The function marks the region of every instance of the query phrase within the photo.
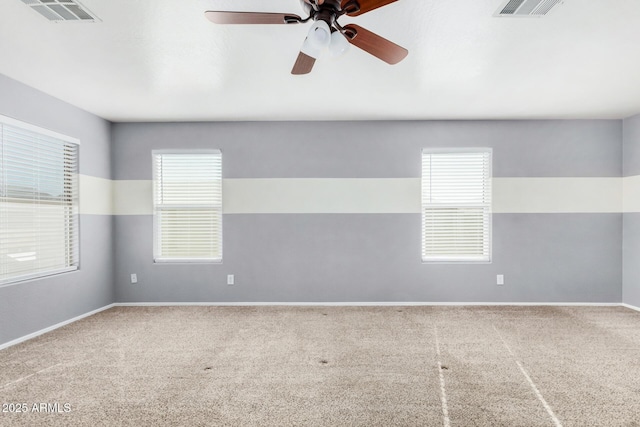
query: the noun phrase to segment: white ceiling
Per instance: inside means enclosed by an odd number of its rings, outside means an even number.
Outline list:
[[[393,67],[354,47],[342,58],[320,57],[311,75],[293,77],[290,72],[309,25],[216,26],[205,19],[204,10],[229,10],[303,13],[298,0],[80,0],[103,21],[99,23],[51,23],[17,0],[2,0],[0,7],[0,74],[6,75],[112,121],[289,120],[588,118],[623,118],[640,112],[640,0],[567,0],[543,18],[502,18],[492,17],[505,0],[402,0],[356,18],[342,17],[340,23],[354,22],[409,49],[409,57]]]

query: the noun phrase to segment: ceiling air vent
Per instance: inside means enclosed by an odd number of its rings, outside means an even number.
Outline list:
[[[545,16],[556,6],[563,3],[563,0],[507,0],[494,16],[505,17],[505,16],[512,17],[518,17]]]
[[[100,20],[76,0],[20,0],[32,9],[49,20],[55,22],[67,21],[84,22],[95,22]]]

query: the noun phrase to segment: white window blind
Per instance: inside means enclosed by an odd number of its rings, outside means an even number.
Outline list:
[[[79,260],[78,221],[78,145],[76,140],[8,118],[0,117],[0,285],[78,269]]]
[[[205,151],[173,152],[153,151],[154,183],[154,258],[156,262],[214,262],[222,260],[222,157],[219,150]]]
[[[424,149],[422,156],[422,258],[424,262],[491,262],[491,168],[492,156],[491,149],[482,149],[472,148],[452,150]]]

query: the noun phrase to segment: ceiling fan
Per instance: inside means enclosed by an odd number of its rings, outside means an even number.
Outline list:
[[[390,64],[396,64],[404,59],[408,53],[406,49],[372,32],[354,24],[342,26],[338,23],[338,19],[345,14],[352,17],[358,16],[391,3],[398,0],[300,0],[303,9],[309,16],[304,19],[295,14],[281,13],[244,12],[224,11],[208,11],[204,13],[211,22],[218,24],[300,24],[313,20],[314,22],[305,40],[292,70],[293,75],[308,74],[312,69],[316,60],[325,48],[329,48],[332,53],[337,54],[343,53],[350,43],[376,57]]]

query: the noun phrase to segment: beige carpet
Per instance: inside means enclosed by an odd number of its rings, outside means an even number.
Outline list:
[[[190,307],[120,308],[109,310],[0,352],[0,402],[8,412],[0,412],[0,425],[5,426],[495,426],[640,426],[640,313],[619,307],[329,307]],[[28,412],[16,413],[17,404]]]

